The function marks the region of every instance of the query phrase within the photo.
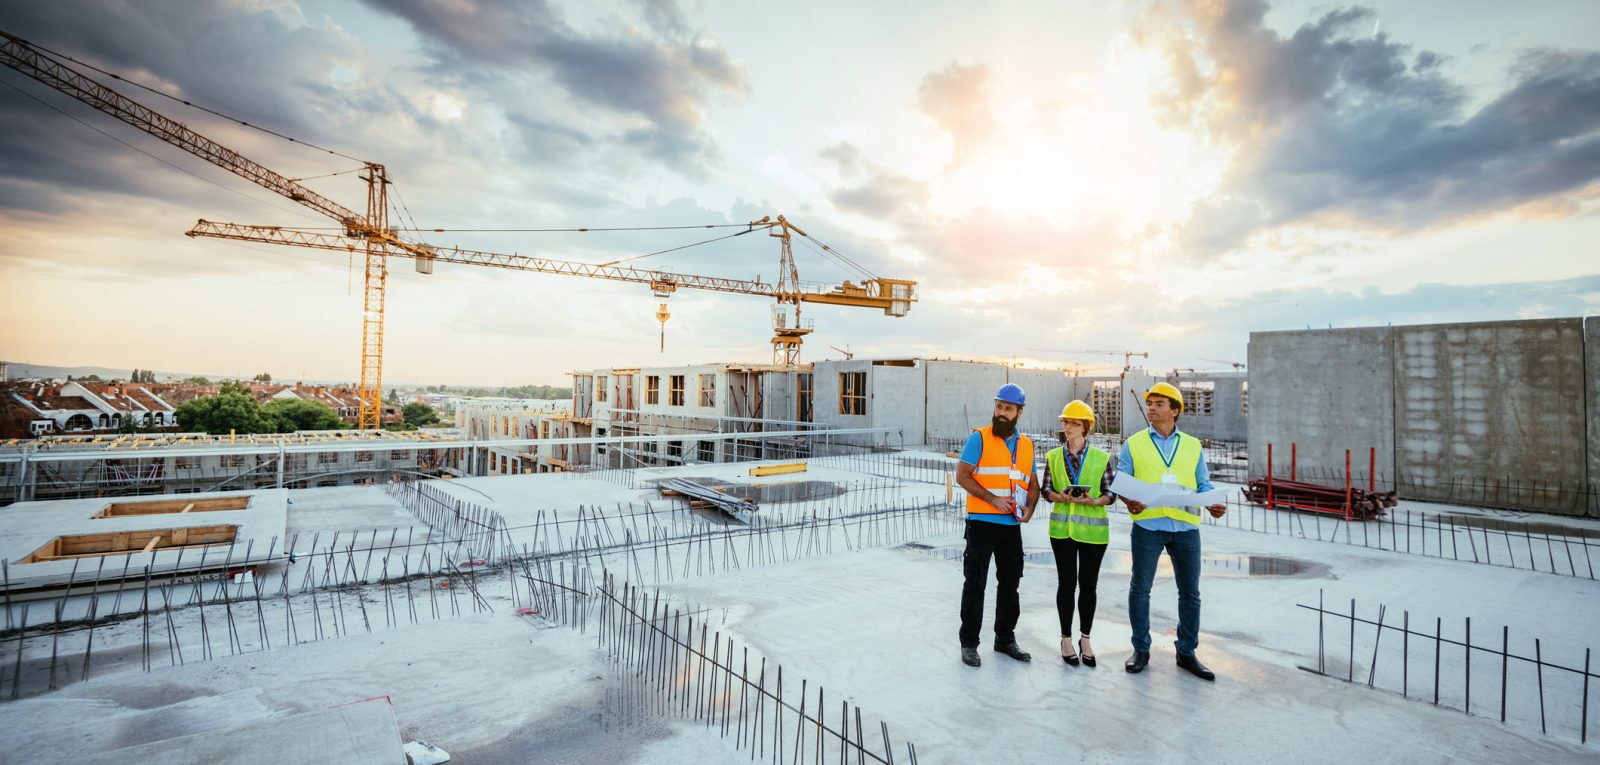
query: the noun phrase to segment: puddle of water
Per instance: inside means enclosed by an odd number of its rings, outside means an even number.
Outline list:
[[[1287,577],[1318,578],[1326,576],[1330,570],[1326,565],[1298,559],[1272,556],[1204,553],[1202,557],[1202,572],[1203,576],[1244,577]],[[911,543],[900,547],[925,556],[947,560],[962,560],[964,553],[963,547],[931,547],[926,545]],[[1102,573],[1131,574],[1132,566],[1131,552],[1122,550],[1111,550],[1102,565]],[[1054,566],[1054,554],[1046,549],[1024,552],[1025,562],[1041,565]],[[1173,574],[1170,558],[1163,554],[1158,563],[1157,578],[1170,578]]]
[[[1600,538],[1600,532],[1593,530],[1540,521],[1509,519],[1453,513],[1445,513],[1435,516],[1436,519],[1462,526],[1469,526],[1474,529],[1487,529],[1491,531],[1538,535],[1562,536],[1572,538]]]

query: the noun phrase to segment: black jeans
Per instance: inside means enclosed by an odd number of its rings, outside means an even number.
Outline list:
[[[1001,645],[1015,641],[1015,629],[1020,611],[1018,588],[1022,573],[1024,560],[1020,526],[968,520],[966,524],[964,563],[964,583],[961,597],[959,638],[962,646],[977,647],[984,608],[984,597],[990,558],[995,560],[997,591],[994,629],[996,645]]]
[[[1051,538],[1050,542],[1054,555],[1058,577],[1056,601],[1062,637],[1070,637],[1072,633],[1074,589],[1077,589],[1077,606],[1082,634],[1087,635],[1091,632],[1097,601],[1096,591],[1099,572],[1108,544],[1088,544],[1069,539]]]

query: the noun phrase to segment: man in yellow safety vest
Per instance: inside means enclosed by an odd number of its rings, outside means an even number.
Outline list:
[[[1128,608],[1134,654],[1124,665],[1128,673],[1142,672],[1148,664],[1150,652],[1149,597],[1159,558],[1164,549],[1172,562],[1179,600],[1176,649],[1178,666],[1203,679],[1213,681],[1216,675],[1196,658],[1200,618],[1199,584],[1201,553],[1199,508],[1151,507],[1122,496],[1134,525],[1130,532],[1133,567],[1129,585]],[[1176,425],[1184,407],[1181,392],[1173,385],[1161,381],[1144,395],[1149,426],[1124,440],[1117,470],[1143,482],[1176,484],[1198,492],[1212,490],[1200,440],[1178,431]],[[1227,511],[1223,503],[1206,506],[1205,510],[1218,519]]]
[[[1014,634],[1020,611],[1018,589],[1024,562],[1020,524],[1030,521],[1040,493],[1034,472],[1034,445],[1030,438],[1016,429],[1025,403],[1025,394],[1018,385],[1006,384],[997,391],[991,425],[973,432],[965,443],[956,470],[956,481],[967,493],[964,568],[964,582],[961,599],[959,635],[962,661],[969,666],[981,666],[977,649],[984,606],[984,594],[991,556],[995,562],[997,586],[994,650],[1020,661],[1031,661],[1031,655],[1020,648]]]

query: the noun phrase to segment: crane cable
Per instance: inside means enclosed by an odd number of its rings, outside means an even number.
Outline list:
[[[750,228],[746,230],[727,235],[663,250],[619,259],[599,264],[602,267],[608,267],[631,261],[699,246],[744,235],[756,230],[756,228]]]
[[[88,122],[49,103],[5,80],[0,79],[0,83],[38,103],[90,129],[115,142],[190,176],[247,200],[293,214],[318,220],[325,220],[320,216],[313,216],[305,210],[283,207],[255,197],[206,177],[126,141]]]
[[[373,164],[365,160],[302,140],[262,127],[195,103],[163,92],[138,82],[61,53],[51,50],[31,41],[24,41],[27,45],[52,57],[68,61],[154,94],[258,131],[317,150],[365,164]]]

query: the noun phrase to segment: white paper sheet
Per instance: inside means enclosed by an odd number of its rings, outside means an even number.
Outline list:
[[[1205,492],[1195,492],[1179,485],[1160,483],[1152,483],[1141,481],[1125,473],[1117,472],[1110,487],[1112,492],[1152,507],[1203,507],[1214,504],[1222,504],[1227,501],[1228,489],[1215,489]]]

